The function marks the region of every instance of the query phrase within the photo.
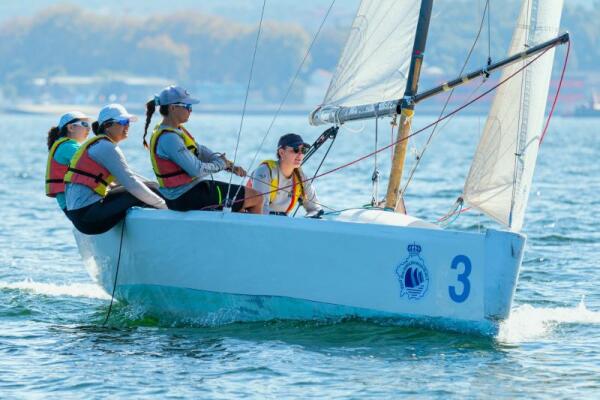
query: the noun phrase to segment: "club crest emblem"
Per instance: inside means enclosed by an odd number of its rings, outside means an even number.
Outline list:
[[[409,255],[396,269],[396,274],[400,284],[400,296],[402,297],[406,295],[408,299],[419,299],[423,297],[428,290],[429,282],[429,275],[423,259],[419,255],[421,251],[421,246],[415,243],[407,246],[407,248]]]

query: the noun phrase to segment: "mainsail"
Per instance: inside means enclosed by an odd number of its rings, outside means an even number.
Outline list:
[[[320,110],[332,111],[341,107],[352,107],[377,103],[388,100],[397,100],[404,95],[418,20],[421,0],[363,0],[359,7],[348,38]]]
[[[523,71],[500,87],[494,99],[489,115],[464,187],[463,197],[466,202],[514,231],[519,231],[522,226],[537,156],[553,63],[554,48],[546,52]],[[563,0],[524,0],[517,25],[514,31],[509,54],[517,53],[556,36],[560,22]],[[524,60],[504,69],[501,80],[506,79],[529,62]]]

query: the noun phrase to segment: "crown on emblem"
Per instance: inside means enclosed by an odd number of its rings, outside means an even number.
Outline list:
[[[408,245],[407,249],[410,255],[416,255],[421,252],[421,246],[415,243]]]

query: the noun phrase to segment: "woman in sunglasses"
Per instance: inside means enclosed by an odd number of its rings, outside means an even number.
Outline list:
[[[305,154],[311,146],[304,142],[300,135],[289,133],[279,139],[277,151],[277,160],[264,160],[254,172],[248,185],[263,194],[263,214],[287,215],[294,210],[295,206],[299,203],[305,208],[308,216],[319,216],[322,212],[314,188],[300,168]]]
[[[261,213],[262,199],[254,190],[218,181],[212,179],[212,174],[225,170],[244,177],[247,173],[243,168],[236,166],[222,154],[213,152],[205,146],[199,144],[183,125],[189,120],[193,105],[199,102],[191,97],[186,90],[177,86],[168,86],[146,104],[146,121],[143,145],[150,150],[151,162],[159,184],[159,189],[170,209],[181,211],[222,209],[226,205],[231,206],[232,210],[240,212]],[[152,116],[157,106],[163,119],[155,128],[148,145],[145,139]],[[230,201],[226,199],[228,192]]]
[[[121,104],[109,104],[100,110],[98,121],[91,125],[96,136],[82,144],[72,159],[65,177],[67,215],[77,229],[84,234],[99,234],[107,231],[124,218],[128,209],[134,206],[146,206],[167,209],[164,200],[148,188],[129,167],[118,143],[127,138],[130,123],[138,119],[129,113]],[[112,183],[120,183],[121,188],[111,189]]]
[[[60,208],[64,211],[66,210],[65,191],[64,177],[66,173],[71,159],[83,141],[87,138],[90,128],[90,117],[79,111],[72,111],[61,116],[58,125],[50,129],[47,136],[48,156],[46,169],[45,188],[47,196],[55,198]]]

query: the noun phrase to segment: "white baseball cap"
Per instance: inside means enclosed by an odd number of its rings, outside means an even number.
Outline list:
[[[60,117],[58,125],[58,129],[60,130],[66,125],[73,121],[77,120],[81,120],[90,121],[91,119],[92,118],[83,113],[79,111],[72,111],[64,114]]]
[[[179,86],[171,85],[162,90],[155,98],[155,105],[166,105],[178,103],[189,104],[196,104],[200,101],[191,97],[187,90]]]
[[[124,106],[120,104],[113,103],[105,106],[100,110],[98,117],[98,124],[101,125],[106,122],[110,120],[122,120],[126,119],[130,121],[130,122],[134,122],[138,120],[136,116],[128,113]]]

